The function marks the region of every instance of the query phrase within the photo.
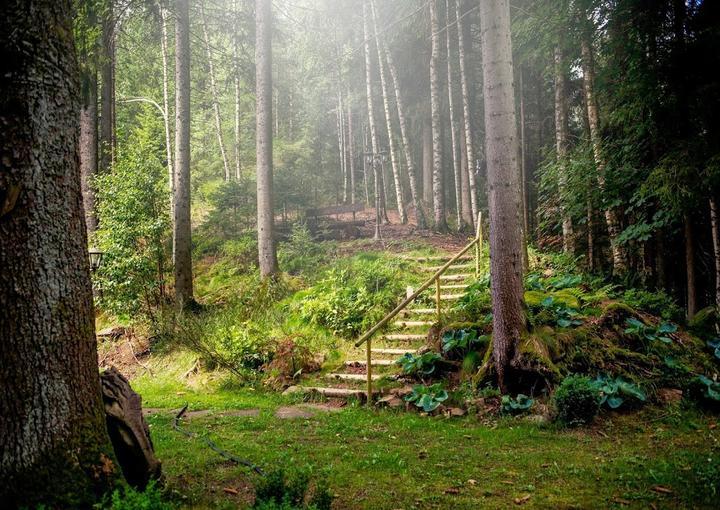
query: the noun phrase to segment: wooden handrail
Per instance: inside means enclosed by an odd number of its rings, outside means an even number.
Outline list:
[[[466,246],[437,271],[411,295],[401,302],[401,303],[361,337],[355,344],[356,347],[360,347],[364,343],[370,339],[374,334],[384,326],[428,288],[455,262],[479,242],[479,238],[475,238]]]

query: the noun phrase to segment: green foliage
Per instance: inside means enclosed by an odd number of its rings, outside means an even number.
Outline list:
[[[677,305],[673,299],[663,291],[650,292],[645,290],[632,288],[625,291],[621,300],[631,307],[635,309],[644,311],[660,317],[666,320],[677,322],[681,321],[684,316],[684,312],[682,308]]]
[[[525,293],[526,299],[526,303],[536,312],[533,318],[535,323],[546,324],[554,324],[558,327],[562,328],[566,328],[578,326],[582,324],[581,315],[576,307],[568,306],[567,303],[571,302],[578,303],[577,299],[570,294],[571,298],[558,297],[558,293],[566,291],[562,290],[552,295],[543,295],[535,291],[528,291]]]
[[[707,341],[706,345],[713,353],[714,357],[718,360],[720,360],[720,338],[716,337],[711,340]]]
[[[377,257],[356,257],[345,263],[329,270],[318,283],[303,293],[300,308],[300,316],[304,321],[326,327],[335,334],[348,338],[352,338],[381,319],[395,304],[398,298],[403,292],[403,282],[400,277],[398,263]]]
[[[677,331],[677,327],[678,326],[666,323],[661,323],[658,327],[654,327],[646,325],[640,320],[631,317],[626,319],[626,324],[627,328],[623,331],[627,334],[630,334],[642,339],[652,342],[659,341],[668,344],[672,343],[672,339],[668,335]]]
[[[151,481],[144,491],[139,491],[129,487],[121,489],[117,489],[110,495],[109,502],[106,497],[98,507],[110,510],[171,510],[176,507],[163,499],[163,493],[157,486],[155,481]]]
[[[291,274],[307,273],[312,274],[327,260],[327,252],[323,243],[318,242],[313,239],[309,230],[303,223],[294,224],[290,237],[287,242],[280,243],[278,250],[278,258],[281,269]]]
[[[628,398],[635,402],[645,403],[647,397],[645,393],[641,388],[619,376],[614,378],[604,374],[597,377],[594,382],[597,389],[600,393],[600,405],[606,405],[611,409],[618,409]]]
[[[717,308],[713,306],[710,306],[697,311],[693,318],[688,321],[688,330],[692,332],[695,335],[703,339],[713,338],[717,333],[719,324],[718,319],[718,312]]]
[[[468,286],[461,298],[456,301],[453,309],[469,320],[474,320],[490,312],[491,310],[491,299],[489,289],[489,275],[484,275]]]
[[[285,470],[281,468],[272,471],[260,480],[256,488],[256,499],[253,508],[264,510],[330,510],[333,498],[324,479],[317,482],[314,491],[309,491],[310,479],[309,474],[305,471],[298,472],[291,476],[287,476]]]
[[[514,398],[509,395],[504,395],[501,400],[501,412],[504,414],[516,415],[521,414],[530,409],[534,403],[534,399],[524,394],[519,394]]]
[[[444,401],[448,399],[448,392],[443,388],[441,383],[437,383],[430,386],[419,385],[414,386],[412,392],[405,397],[405,401],[411,403],[426,412],[431,412],[438,408]]]
[[[598,411],[600,406],[600,395],[596,385],[588,376],[572,375],[564,379],[555,392],[553,397],[557,413],[557,419],[565,425],[571,427],[591,423]]]
[[[102,307],[115,314],[133,318],[162,304],[165,288],[165,279],[169,264],[168,250],[169,244],[169,197],[166,180],[167,176],[163,161],[162,130],[154,112],[146,111],[140,116],[140,124],[131,132],[130,143],[122,147],[118,154],[113,171],[96,176],[94,186],[97,190],[97,210],[100,229],[96,232],[95,241],[101,250],[105,252],[99,271],[95,275],[97,284],[102,290]]]
[[[481,346],[487,346],[490,338],[486,335],[478,336],[477,330],[471,329],[458,329],[456,330],[450,330],[445,332],[442,337],[442,350],[444,354],[453,353],[462,355]]]
[[[704,399],[716,403],[720,403],[720,382],[711,379],[701,374],[696,377],[692,382],[692,385],[695,386],[696,392]],[[700,391],[697,391],[698,387]]]
[[[438,354],[433,352],[427,352],[420,355],[414,355],[411,353],[406,353],[394,363],[398,364],[402,369],[404,374],[409,375],[413,375],[424,376],[432,374],[435,370],[437,361],[443,358]]]

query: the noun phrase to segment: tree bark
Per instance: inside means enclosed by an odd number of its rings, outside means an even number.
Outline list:
[[[271,43],[272,19],[271,0],[256,0],[256,121],[257,197],[259,262],[261,277],[273,276],[278,270],[274,234],[273,184],[272,93],[272,47]]]
[[[594,70],[592,50],[587,33],[584,32],[581,38],[581,47],[584,89],[590,135],[597,172],[597,181],[601,194],[605,194],[605,173],[606,163],[599,131],[599,117],[597,100],[594,90]],[[613,270],[616,275],[624,274],[627,270],[627,263],[623,248],[617,241],[620,231],[620,223],[614,208],[605,208],[604,215],[611,245],[613,260]]]
[[[170,111],[169,82],[169,54],[168,31],[168,13],[163,5],[159,2],[159,9],[161,20],[161,47],[163,71],[163,105],[165,113],[164,118],[164,124],[166,140],[166,151],[170,197],[170,217],[174,222],[174,170],[171,140]]]
[[[462,198],[460,160],[458,156],[459,146],[459,141],[457,121],[455,113],[454,86],[452,59],[451,30],[450,25],[452,24],[451,17],[450,0],[445,0],[447,16],[446,42],[447,54],[447,77],[448,99],[451,134],[451,143],[456,209],[456,219],[458,231],[463,230],[462,205]]]
[[[363,162],[363,180],[364,186],[366,207],[370,207],[369,182],[369,177],[367,167],[367,162],[364,154],[368,152],[368,130],[367,125],[363,125],[363,152],[364,152],[362,160]]]
[[[345,154],[345,146],[343,136],[344,129],[342,96],[338,88],[338,99],[336,109],[336,126],[338,146],[338,154],[340,166],[341,176],[343,184],[343,197],[342,202],[347,203],[347,189],[345,186],[347,180],[346,177]],[[339,88],[339,79],[338,81],[338,86]]]
[[[80,145],[79,149],[81,184],[86,227],[89,238],[96,232],[98,224],[95,207],[95,193],[93,180],[97,173],[98,167],[98,146],[97,73],[94,63],[86,62],[87,66],[81,77],[81,90],[82,102],[80,112]]]
[[[100,136],[99,141],[99,167],[102,172],[110,172],[115,160],[115,125],[116,121],[115,116],[115,21],[112,0],[105,0],[106,11],[102,23],[102,48],[100,64],[101,86]]]
[[[474,227],[479,211],[477,181],[475,171],[475,155],[471,124],[471,118],[470,97],[468,79],[466,67],[465,44],[465,40],[460,10],[460,0],[456,0],[455,4],[458,35],[458,50],[460,74],[461,88],[463,104],[463,121],[464,125],[466,154],[468,165],[471,207],[472,213],[472,220],[470,224]]]
[[[369,25],[369,16],[367,12],[367,1],[363,0],[363,25],[364,47],[366,85],[366,95],[368,114],[368,122],[371,152],[376,155],[379,152],[374,111],[374,105],[372,89],[372,70],[370,40],[371,40]],[[377,163],[373,162],[372,167],[374,182],[374,203],[377,208],[378,204],[378,196],[381,203],[383,200],[381,195],[383,188],[381,177]]]
[[[433,163],[432,140],[432,130],[430,117],[426,116],[423,121],[422,140],[422,153],[423,159],[422,163],[423,177],[423,200],[427,206],[432,207],[433,200],[432,197],[432,171]]]
[[[216,134],[224,170],[224,177],[226,182],[230,182],[231,174],[223,137],[221,115],[214,69],[212,54],[212,50],[208,31],[204,5],[204,0],[200,3],[201,17],[201,22],[206,51],[210,83],[211,99],[215,122]]]
[[[484,0],[480,6],[485,112],[486,152],[487,156],[490,220],[490,233],[491,287],[493,307],[493,357],[501,391],[506,392],[508,388],[510,365],[524,328],[522,238],[521,214],[522,208],[519,181],[517,127],[516,123],[509,7],[508,0]]]
[[[42,504],[50,508],[91,507],[101,493],[110,488],[119,474],[105,425],[98,370],[93,305],[78,157],[79,143],[80,88],[73,36],[73,3],[68,0],[8,0],[0,4],[0,16],[6,28],[0,34],[2,78],[0,82],[0,117],[3,126],[0,142],[0,311],[0,471],[0,499],[4,508],[35,507]]]
[[[687,289],[687,318],[692,319],[695,315],[697,311],[697,297],[695,271],[694,240],[692,223],[688,213],[683,213],[683,228],[685,240],[685,253]]]
[[[521,64],[519,71],[519,82],[518,87],[519,91],[518,95],[519,97],[520,137],[519,141],[520,157],[519,165],[520,169],[519,178],[520,185],[522,222],[521,220],[523,250],[522,248],[524,274],[527,274],[529,270],[529,259],[528,246],[529,242],[528,221],[528,212],[526,186],[526,170],[525,163],[526,157],[525,146],[526,142],[525,137],[525,120],[523,78],[523,68]]]
[[[572,218],[568,212],[564,202],[567,183],[567,175],[568,127],[567,92],[564,64],[564,56],[561,47],[557,46],[554,51],[555,111],[555,130],[556,152],[558,167],[558,179],[559,197],[562,220],[563,251],[570,254],[574,253],[574,238]]]
[[[176,101],[175,114],[175,164],[176,168],[175,187],[174,246],[175,264],[174,271],[176,304],[182,308],[193,302],[193,285],[191,247],[191,202],[190,159],[190,41],[189,0],[175,0],[176,27],[175,76],[175,97]]]
[[[463,220],[466,225],[474,225],[472,214],[470,194],[469,174],[470,170],[467,158],[466,139],[464,129],[460,129],[460,137],[461,171],[461,190],[463,199],[462,200],[462,212]]]
[[[395,143],[395,138],[393,134],[392,121],[390,110],[388,87],[383,62],[381,44],[377,26],[377,19],[374,0],[371,0],[371,8],[373,20],[373,27],[375,36],[382,95],[384,111],[386,122],[392,173],[395,187],[397,208],[401,224],[407,224],[407,215],[405,206],[402,186],[400,176],[400,172]]]
[[[233,0],[233,68],[234,90],[234,141],[235,163],[235,177],[237,181],[241,181],[242,165],[240,152],[241,146],[241,80],[239,54],[239,31],[238,22],[239,12],[237,4],[239,0]]]
[[[355,179],[355,156],[354,137],[353,114],[351,103],[350,94],[348,90],[347,99],[348,138],[349,174],[350,172],[350,200],[351,204],[355,204],[356,199],[355,190],[356,186]]]
[[[714,195],[711,195],[709,202],[711,225],[711,230],[713,245],[713,251],[715,275],[715,301],[716,307],[720,307],[720,234],[719,227],[717,201]]]
[[[443,174],[443,167],[442,140],[440,128],[440,105],[439,58],[440,49],[439,26],[437,8],[437,0],[430,0],[431,59],[430,66],[431,112],[432,145],[433,149],[433,164],[432,185],[434,220],[434,229],[438,232],[447,232],[448,228],[445,216],[445,204]]]

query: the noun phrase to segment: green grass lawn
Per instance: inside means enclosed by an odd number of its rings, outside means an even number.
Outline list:
[[[159,376],[143,375],[132,384],[144,397],[144,406],[165,409],[148,417],[157,454],[162,461],[168,485],[184,505],[193,508],[237,508],[248,504],[257,475],[220,457],[197,438],[189,439],[172,429],[172,411],[189,401],[192,409],[212,409],[215,413],[183,422],[183,427],[212,439],[222,448],[268,469],[311,469],[313,478],[325,477],[336,496],[334,508],[396,509],[427,508],[509,508],[519,504],[526,508],[717,508],[720,473],[719,431],[714,428],[715,419],[688,408],[650,409],[623,415],[604,414],[596,427],[579,430],[559,430],[551,425],[537,425],[521,418],[484,422],[474,416],[459,418],[429,417],[410,412],[370,410],[352,404],[336,412],[318,412],[310,419],[279,419],[274,416],[275,409],[299,402],[259,389],[224,387],[220,377],[191,385],[181,383],[174,372]],[[258,408],[259,416],[218,416],[220,410]],[[657,485],[669,489],[671,493],[658,492]]]

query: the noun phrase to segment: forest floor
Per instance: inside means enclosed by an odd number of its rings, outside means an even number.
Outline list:
[[[189,508],[234,508],[251,504],[257,475],[219,456],[197,438],[189,439],[172,428],[173,417],[188,402],[191,416],[182,420],[181,427],[213,440],[219,447],[269,470],[280,467],[310,469],[313,477],[325,477],[336,497],[333,508],[393,509],[460,508],[504,508],[522,506],[526,508],[702,508],[713,479],[718,475],[711,460],[720,435],[714,418],[685,407],[651,408],[631,414],[605,413],[593,426],[579,430],[564,430],[524,418],[436,417],[390,410],[370,410],[352,403],[340,408],[309,403],[270,392],[234,387],[208,376],[178,382],[192,363],[192,356],[179,354],[157,359],[150,366],[155,375],[143,374],[133,381],[134,388],[142,394],[156,450],[170,489]]]

